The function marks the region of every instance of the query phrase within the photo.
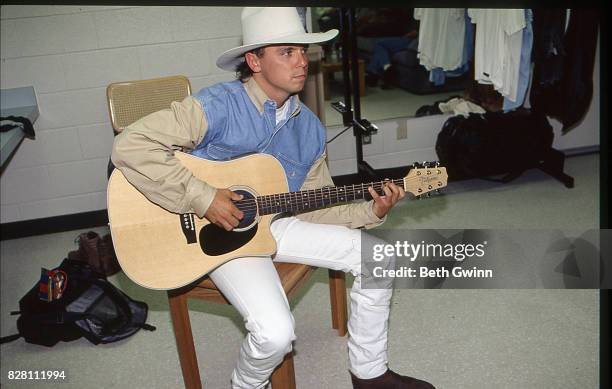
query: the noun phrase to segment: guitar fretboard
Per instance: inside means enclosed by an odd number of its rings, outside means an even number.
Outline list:
[[[384,195],[383,187],[386,181],[369,183],[331,187],[302,191],[260,196],[256,198],[259,215],[265,215],[286,212],[293,212],[319,208],[336,204],[365,198],[370,195],[367,187],[372,186],[375,191],[380,195]],[[389,180],[404,189],[404,179]]]

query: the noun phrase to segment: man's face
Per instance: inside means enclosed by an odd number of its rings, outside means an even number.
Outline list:
[[[270,98],[274,99],[278,103],[282,103],[291,95],[299,92],[303,89],[308,71],[308,58],[306,52],[308,47],[301,45],[280,45],[264,47],[264,56],[259,57],[254,54],[248,53],[251,57],[246,59],[254,72],[253,76],[260,86]]]

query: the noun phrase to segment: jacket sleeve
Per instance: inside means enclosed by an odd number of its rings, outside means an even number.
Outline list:
[[[373,200],[339,205],[297,214],[296,217],[302,220],[314,223],[327,224],[343,225],[350,228],[360,228],[364,227],[368,229],[376,227],[384,223],[386,216],[381,219],[373,213]],[[307,190],[325,187],[326,186],[334,186],[326,161],[326,153],[324,152],[320,158],[315,161],[308,174],[301,190]]]
[[[113,164],[124,174],[128,181],[140,191],[151,201],[172,212],[179,213],[195,212],[200,218],[204,216],[216,193],[216,189],[195,177],[174,155],[174,150],[189,151],[202,141],[207,129],[207,122],[200,103],[190,95],[181,102],[174,102],[169,109],[159,111],[142,118],[125,128],[115,139],[111,156]]]

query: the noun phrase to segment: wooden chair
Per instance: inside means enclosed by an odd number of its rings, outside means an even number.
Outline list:
[[[142,117],[159,110],[169,107],[172,101],[181,101],[191,93],[190,81],[182,75],[162,78],[109,84],[107,88],[107,100],[112,126],[116,134],[121,132],[125,127]],[[205,300],[225,304],[230,304],[207,276],[197,282],[184,288],[168,291],[169,305],[184,382],[187,389],[202,387],[190,322],[187,302],[189,298]],[[329,270],[329,282],[332,318],[332,327],[338,331],[339,336],[344,336],[347,331],[347,309],[345,276],[343,272]],[[288,298],[292,298],[308,280],[315,268],[307,265],[284,263],[274,263]],[[281,365],[274,372],[271,379],[273,389],[295,389],[295,378],[292,353],[288,353]]]

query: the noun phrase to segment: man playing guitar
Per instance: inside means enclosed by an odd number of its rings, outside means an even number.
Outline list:
[[[240,79],[207,87],[164,110],[149,115],[127,127],[116,139],[113,148],[112,161],[130,182],[151,201],[169,211],[177,213],[193,213],[228,231],[237,227],[244,214],[233,204],[242,197],[226,188],[216,188],[197,178],[174,157],[173,150],[179,149],[209,160],[226,160],[251,152],[271,154],[283,165],[290,191],[319,188],[333,184],[325,159],[326,130],[316,116],[299,101],[297,94],[303,89],[308,72],[307,44],[325,42],[336,36],[337,30],[320,33],[306,33],[295,8],[247,8],[241,13],[243,45],[225,52],[217,59],[217,67],[237,72]],[[284,292],[272,261],[295,262],[352,273],[356,277],[350,293],[351,301],[348,347],[350,374],[354,388],[434,388],[428,383],[392,372],[387,365],[387,340],[389,309],[392,289],[366,289],[361,287],[364,275],[361,271],[361,228],[371,228],[382,224],[388,212],[405,194],[404,190],[390,182],[381,197],[370,187],[371,201],[341,205],[279,218],[272,223],[271,230],[277,245],[277,253],[270,258],[253,257],[232,259],[208,274],[223,295],[236,307],[244,319],[248,333],[242,345],[238,361],[231,378],[232,388],[265,388],[272,372],[290,350],[295,339],[293,318]]]

